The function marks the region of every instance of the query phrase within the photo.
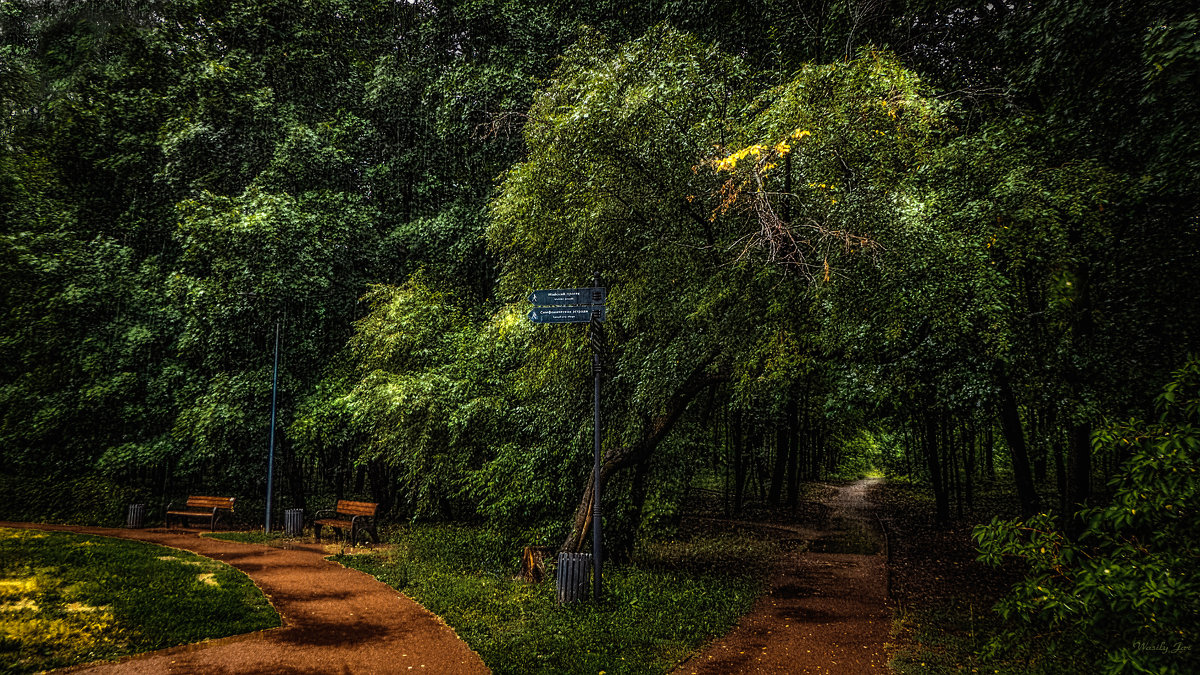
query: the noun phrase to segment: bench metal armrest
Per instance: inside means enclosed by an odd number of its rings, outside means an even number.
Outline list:
[[[319,518],[325,515],[336,515],[336,510],[332,509],[325,509],[316,512],[313,517],[315,519]]]

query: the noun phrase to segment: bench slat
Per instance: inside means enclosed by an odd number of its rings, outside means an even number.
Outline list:
[[[352,527],[353,522],[349,520],[338,519],[334,518],[326,518],[314,521],[314,523],[333,527],[346,528]]]
[[[215,508],[230,509],[234,509],[235,498],[229,497],[197,496],[189,496],[186,505],[189,508],[205,508],[210,509]]]
[[[336,504],[335,510],[338,514],[342,514],[356,516],[369,516],[374,517],[376,513],[378,505],[377,503],[363,502],[347,500],[338,500]]]

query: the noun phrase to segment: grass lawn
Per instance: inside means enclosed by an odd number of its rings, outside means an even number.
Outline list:
[[[126,655],[277,626],[280,618],[246,575],[225,564],[186,552],[145,543],[78,534],[0,528],[0,673],[27,673],[96,660],[111,660]]]
[[[755,538],[727,536],[653,545],[642,550],[631,564],[604,567],[605,598],[599,603],[586,602],[562,608],[556,603],[552,578],[534,586],[515,580],[521,548],[519,542],[476,528],[439,525],[406,527],[395,534],[390,549],[363,555],[334,556],[344,565],[369,573],[408,595],[447,621],[495,673],[660,673],[668,671],[711,638],[726,633],[757,598],[773,548]]]

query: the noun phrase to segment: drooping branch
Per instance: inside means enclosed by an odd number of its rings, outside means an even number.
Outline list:
[[[875,253],[881,250],[880,244],[870,237],[855,233],[826,219],[828,214],[823,215],[814,211],[793,219],[791,203],[797,196],[791,189],[793,143],[798,143],[811,134],[806,130],[798,129],[776,143],[752,145],[722,158],[705,162],[718,173],[727,172],[734,174],[717,190],[718,205],[711,216],[712,220],[734,209],[752,213],[758,229],[739,239],[735,245],[742,245],[736,258],[743,259],[754,250],[764,250],[768,262],[779,263],[813,283],[819,277],[828,282],[830,273],[829,250],[838,245],[848,254],[860,251]],[[781,163],[784,167],[784,193],[767,190],[767,175]],[[776,211],[776,201],[783,204],[783,217]]]

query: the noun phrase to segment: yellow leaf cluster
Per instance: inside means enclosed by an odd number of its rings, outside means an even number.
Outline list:
[[[722,159],[713,161],[712,165],[715,171],[733,171],[740,161],[752,156],[757,160],[761,159],[765,153],[771,152],[780,157],[787,155],[792,149],[792,144],[788,141],[798,141],[807,136],[811,136],[812,132],[808,130],[797,129],[782,140],[772,146],[757,144],[746,147]],[[769,164],[765,169],[773,168],[776,164]]]
[[[757,159],[762,155],[763,151],[768,150],[766,145],[756,144],[745,148],[734,153],[723,159],[714,162],[714,169],[717,171],[731,171],[736,167],[738,162],[744,159],[748,156],[752,155]]]

